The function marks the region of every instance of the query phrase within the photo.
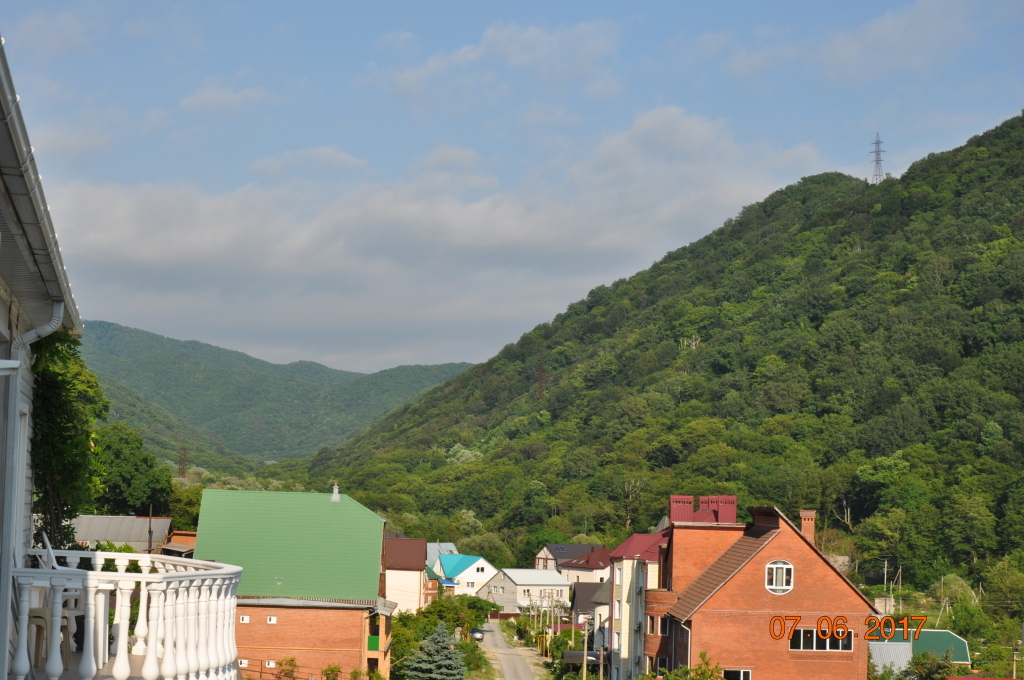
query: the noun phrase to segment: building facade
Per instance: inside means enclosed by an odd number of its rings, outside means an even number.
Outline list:
[[[478,596],[499,606],[502,613],[524,613],[534,608],[549,611],[568,612],[570,607],[570,583],[555,570],[521,569],[502,569],[480,588]]]
[[[565,561],[578,558],[594,550],[603,549],[604,545],[590,544],[546,544],[537,554],[534,559],[534,569],[557,569],[559,565]]]
[[[451,594],[458,595],[477,595],[486,583],[490,581],[499,571],[484,558],[480,556],[453,554],[443,554],[439,556],[437,564],[444,578],[454,583],[450,587]]]
[[[430,590],[426,571],[427,541],[423,539],[397,538],[385,538],[386,587],[386,599],[396,603],[395,613],[406,612],[413,613],[428,604],[428,594],[436,597],[436,585]]]

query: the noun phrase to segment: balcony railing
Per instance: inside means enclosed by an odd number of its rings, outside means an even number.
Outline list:
[[[43,670],[48,680],[59,680],[67,663],[84,680],[92,680],[101,672],[120,680],[133,676],[148,680],[234,680],[236,673],[235,619],[236,589],[242,571],[241,567],[160,555],[82,551],[54,551],[32,550],[29,559],[39,566],[14,570],[18,591],[17,642],[10,672],[15,680],[23,680],[32,667],[29,651],[29,629],[35,625],[38,649],[42,634],[46,639],[46,662]],[[79,653],[72,656],[70,646],[79,616],[85,618]],[[133,600],[138,602],[138,613],[133,632],[129,628]],[[112,626],[108,625],[111,607],[114,613]],[[112,566],[116,571],[104,571],[104,565]]]

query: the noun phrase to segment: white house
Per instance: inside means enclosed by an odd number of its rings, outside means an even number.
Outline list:
[[[70,289],[56,235],[3,48],[0,42],[0,371],[4,395],[0,405],[0,639],[6,648],[0,656],[0,679],[23,680],[28,676],[38,679],[113,677],[158,677],[183,677],[190,673],[218,678],[235,677],[237,652],[234,641],[235,587],[241,577],[240,567],[162,555],[33,549],[31,504],[34,488],[31,445],[33,399],[32,342],[62,329],[80,334],[83,324]],[[128,622],[133,600],[139,602],[134,644],[130,645]],[[173,631],[182,627],[199,633],[176,642]],[[107,558],[116,562],[119,571],[95,571]],[[76,632],[81,632],[82,647],[71,644]],[[217,619],[199,612],[218,612]],[[202,610],[188,607],[194,600]],[[112,633],[114,646],[106,643]]]
[[[438,565],[444,577],[455,582],[454,590],[452,594],[457,595],[462,594],[477,595],[480,588],[498,572],[486,559],[480,556],[453,554],[441,554],[438,559]]]
[[[429,603],[428,598],[435,594],[428,591],[428,580],[426,572],[426,547],[427,543],[425,539],[396,538],[385,538],[385,581],[386,599],[397,603],[396,613],[406,612],[414,613]]]
[[[547,610],[556,609],[569,609],[570,583],[554,569],[503,569],[482,586],[478,595],[500,606],[502,613],[520,613],[534,607]]]

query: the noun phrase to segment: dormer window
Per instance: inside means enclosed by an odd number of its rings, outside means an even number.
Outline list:
[[[793,567],[790,563],[781,560],[777,560],[769,563],[766,567],[766,574],[765,587],[774,594],[784,594],[789,592],[793,587]]]

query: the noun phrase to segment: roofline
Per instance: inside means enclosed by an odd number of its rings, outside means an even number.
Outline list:
[[[31,247],[25,254],[40,269],[46,268],[52,271],[39,271],[44,288],[49,288],[48,281],[56,280],[65,309],[62,327],[82,333],[83,323],[69,283],[47,202],[42,188],[41,175],[38,170],[16,93],[6,57],[3,38],[0,36],[0,113],[6,121],[6,132],[10,137],[25,182],[28,187],[34,214],[26,216],[14,213],[17,224],[11,224],[12,231],[33,229],[38,231],[47,248],[45,254]],[[6,182],[2,181],[3,191],[7,193]]]
[[[874,614],[880,614],[873,604],[855,584],[854,584],[828,560],[824,553],[808,538],[803,533],[791,520],[775,506],[749,506],[747,509],[753,517],[754,511],[771,511],[784,521],[821,559],[838,576],[868,605]]]

